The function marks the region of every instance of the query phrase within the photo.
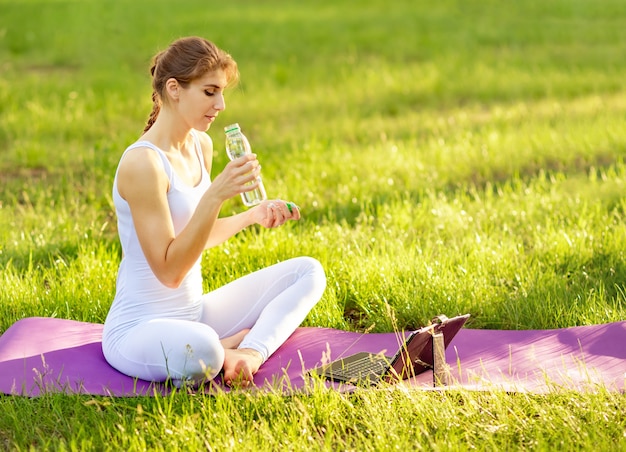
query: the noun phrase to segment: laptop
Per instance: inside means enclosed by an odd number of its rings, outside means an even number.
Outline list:
[[[470,316],[466,314],[452,318],[441,315],[434,318],[429,325],[412,332],[393,356],[385,356],[379,353],[360,352],[331,362],[311,370],[310,373],[332,381],[354,384],[375,384],[382,381],[389,382],[397,382],[417,375],[428,369],[433,369],[435,362],[433,348],[433,338],[443,336],[443,351],[465,324]]]

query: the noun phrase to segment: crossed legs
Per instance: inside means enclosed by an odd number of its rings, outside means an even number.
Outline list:
[[[321,297],[326,285],[324,271],[318,261],[307,256],[288,260],[247,275],[204,295],[201,300],[202,312],[198,321],[179,319],[154,319],[143,322],[130,330],[112,354],[107,354],[107,359],[115,368],[128,375],[151,381],[212,379],[223,369],[225,383],[239,381],[245,386],[249,384],[264,361],[282,345],[301,323]]]
[[[235,348],[225,347],[225,357],[223,367],[225,382],[239,380],[245,385],[250,382],[264,361],[282,345],[301,323],[321,297],[326,286],[326,279],[322,266],[317,260],[307,257],[298,257],[262,269],[242,277],[203,296],[202,302],[203,310],[200,321],[208,325],[216,331],[220,338],[237,337],[243,332],[240,343]]]

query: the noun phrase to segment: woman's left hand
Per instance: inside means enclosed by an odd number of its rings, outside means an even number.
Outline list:
[[[267,228],[274,228],[282,225],[288,220],[299,220],[301,217],[299,208],[295,203],[281,200],[266,200],[253,208],[254,214],[255,222]]]

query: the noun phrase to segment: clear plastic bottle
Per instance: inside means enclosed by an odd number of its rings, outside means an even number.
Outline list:
[[[224,128],[226,136],[225,143],[226,151],[229,158],[233,160],[246,154],[251,153],[251,148],[246,136],[242,133],[239,125],[235,123]],[[250,207],[258,204],[267,198],[266,192],[260,176],[257,179],[259,186],[255,189],[241,194],[244,205]]]

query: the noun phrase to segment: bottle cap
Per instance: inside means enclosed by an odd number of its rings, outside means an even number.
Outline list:
[[[224,128],[225,133],[228,133],[235,130],[240,130],[240,127],[238,123],[234,123],[234,124],[229,125]]]

